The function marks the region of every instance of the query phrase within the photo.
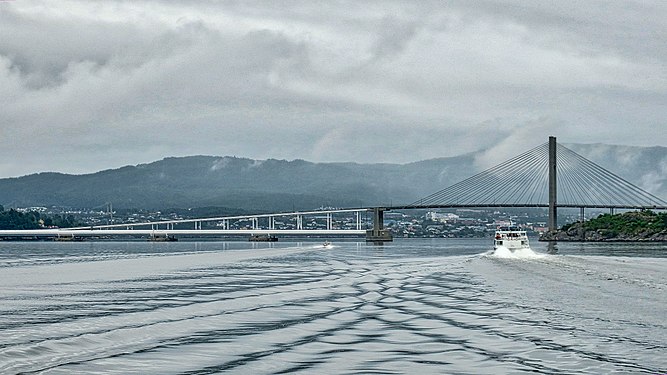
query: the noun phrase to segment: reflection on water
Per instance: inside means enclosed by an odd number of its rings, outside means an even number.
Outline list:
[[[323,249],[320,242],[247,243],[243,242],[110,243],[0,243],[0,374],[45,372],[51,374],[127,373],[158,374],[170,373],[205,374],[228,371],[236,373],[485,373],[657,373],[667,371],[665,309],[667,305],[667,261],[663,244],[559,244],[556,256],[546,243],[531,242],[541,256],[522,259],[486,256],[491,244],[478,240],[404,240],[377,247],[355,242],[335,242],[332,248]]]
[[[558,246],[557,242],[553,241],[548,241],[547,244],[546,253],[551,255],[555,255],[558,254]]]

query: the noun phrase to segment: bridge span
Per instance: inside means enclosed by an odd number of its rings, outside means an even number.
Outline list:
[[[178,236],[222,236],[241,235],[245,236],[266,235],[275,235],[279,234],[284,235],[311,236],[326,236],[365,235],[367,230],[343,229],[331,229],[327,230],[309,229],[302,230],[280,229],[238,229],[234,230],[208,229],[191,229],[187,230],[171,229],[77,229],[36,229],[34,230],[4,230],[0,231],[0,236],[9,237],[52,237],[56,238],[79,237],[131,236],[155,238]]]
[[[337,209],[265,214],[244,215],[190,219],[180,219],[146,222],[99,225],[58,229],[10,230],[0,230],[0,237],[19,238],[24,237],[72,239],[87,237],[144,237],[157,240],[188,236],[195,237],[206,237],[245,236],[249,237],[282,235],[295,236],[363,236],[368,234],[364,220],[369,208],[354,208],[352,209]],[[287,223],[282,222],[276,226],[278,219],[290,221]]]

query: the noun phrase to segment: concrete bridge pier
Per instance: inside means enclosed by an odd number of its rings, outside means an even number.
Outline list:
[[[369,242],[380,243],[393,241],[393,238],[389,229],[384,229],[383,223],[384,217],[384,211],[387,211],[389,209],[382,207],[376,207],[370,210],[373,212],[373,229],[367,230],[366,235],[366,241]]]

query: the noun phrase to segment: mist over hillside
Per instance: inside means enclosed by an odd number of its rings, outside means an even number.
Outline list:
[[[16,178],[0,179],[0,203],[6,207],[61,206],[76,208],[102,207],[109,201],[116,208],[160,209],[216,206],[242,209],[252,211],[279,211],[311,209],[323,206],[342,207],[407,204],[481,171],[476,159],[483,153],[479,152],[453,157],[432,159],[404,164],[314,163],[302,160],[255,160],[246,158],[207,156],[171,157],[159,161],[82,175],[69,175],[57,173],[41,173]],[[634,147],[597,144],[590,145],[570,144],[567,147],[637,185],[664,199],[667,195],[667,147]]]

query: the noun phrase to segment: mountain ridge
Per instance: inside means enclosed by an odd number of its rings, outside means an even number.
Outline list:
[[[339,162],[329,163],[317,163],[304,160],[267,159],[261,160],[232,156],[195,155],[180,157],[171,156],[152,162],[107,169],[92,173],[75,175],[56,172],[42,172],[19,177],[0,179],[0,203],[6,207],[55,206],[82,208],[98,207],[108,202],[119,208],[159,209],[169,207],[193,207],[220,206],[253,210],[275,210],[310,209],[322,206],[355,207],[378,205],[407,204],[475,174],[481,171],[475,162],[487,150],[455,156],[429,159],[404,164]],[[667,194],[667,148],[659,146],[647,147],[594,144],[569,144],[567,147],[641,187],[646,187],[655,195],[664,199]]]

